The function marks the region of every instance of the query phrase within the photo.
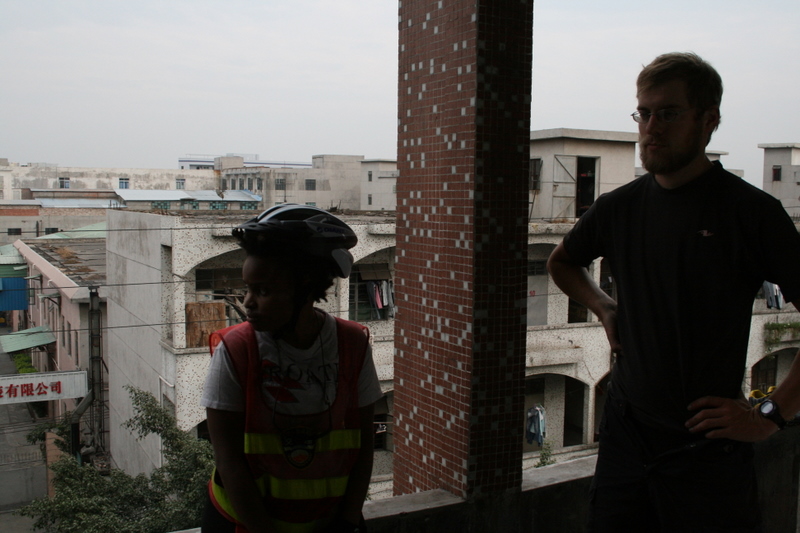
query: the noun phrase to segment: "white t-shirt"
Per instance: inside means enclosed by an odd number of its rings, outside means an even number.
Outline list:
[[[277,343],[267,332],[255,332],[261,358],[274,364],[265,366],[265,377],[262,383],[262,395],[276,412],[292,415],[300,415],[317,413],[327,410],[335,399],[338,373],[338,347],[336,321],[331,315],[325,314],[325,320],[318,337],[310,348],[303,350],[295,348],[280,339]],[[245,396],[224,344],[220,342],[212,357],[201,400],[201,406],[226,411],[243,412],[245,408]],[[358,384],[359,407],[370,405],[383,397],[372,357],[371,349],[368,345]]]

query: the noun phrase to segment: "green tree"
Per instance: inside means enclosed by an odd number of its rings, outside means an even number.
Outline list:
[[[109,475],[103,475],[91,465],[81,465],[68,453],[52,465],[55,497],[36,500],[17,512],[35,519],[34,528],[49,533],[163,533],[199,526],[205,500],[206,485],[213,467],[213,454],[209,442],[195,438],[178,428],[174,417],[150,394],[135,388],[127,387],[136,414],[122,426],[136,433],[139,440],[153,433],[161,437],[165,464],[148,475],[131,476],[120,470],[112,469]],[[43,436],[41,426],[28,437],[38,442]],[[63,437],[69,425],[62,423],[53,429]]]

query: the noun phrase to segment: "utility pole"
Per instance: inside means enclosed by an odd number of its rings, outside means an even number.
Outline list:
[[[81,453],[80,420],[84,413],[90,408],[89,424],[93,442],[92,443],[96,465],[101,472],[105,472],[107,466],[105,442],[105,419],[103,389],[103,376],[102,345],[100,301],[97,287],[89,287],[90,298],[89,319],[90,351],[90,367],[89,372],[90,390],[71,414],[71,453],[80,461]]]
[[[92,430],[97,451],[106,452],[105,433],[105,414],[103,388],[102,330],[102,317],[100,309],[100,299],[97,287],[89,287],[90,298],[89,319],[90,349],[90,378],[93,398],[92,411]]]

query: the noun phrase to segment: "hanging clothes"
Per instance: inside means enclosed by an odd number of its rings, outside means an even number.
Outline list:
[[[534,440],[536,440],[536,436],[539,430],[538,419],[535,408],[532,407],[527,411],[527,415],[525,431],[526,440],[528,444],[533,444]]]
[[[768,309],[782,309],[783,305],[783,299],[779,286],[765,280],[762,287]]]
[[[535,440],[541,448],[546,435],[545,422],[546,416],[544,407],[538,404],[534,407],[532,407],[527,411],[526,434],[526,441],[532,445]]]

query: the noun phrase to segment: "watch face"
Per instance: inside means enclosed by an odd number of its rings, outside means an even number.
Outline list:
[[[761,403],[760,409],[761,413],[765,415],[768,415],[774,411],[774,404],[770,401],[766,401]]]

